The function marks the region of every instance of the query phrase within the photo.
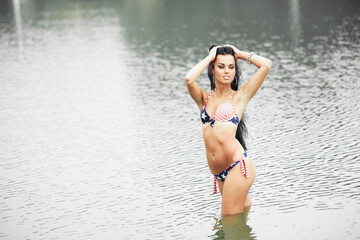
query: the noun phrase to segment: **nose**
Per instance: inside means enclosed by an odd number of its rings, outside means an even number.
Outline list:
[[[229,68],[227,67],[225,67],[225,73],[228,73],[229,72]]]

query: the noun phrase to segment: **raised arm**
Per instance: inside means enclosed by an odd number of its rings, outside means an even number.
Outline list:
[[[260,87],[265,79],[271,67],[272,63],[270,60],[258,55],[254,54],[255,55],[251,55],[250,59],[249,59],[252,64],[259,68],[255,74],[250,78],[250,80],[239,89],[240,97],[240,101],[241,101],[246,104],[249,102],[252,97],[253,97]],[[237,59],[241,59],[246,61],[250,53],[238,50],[238,49],[233,46],[229,45],[227,45],[232,47],[235,53]]]
[[[206,94],[206,91],[199,87],[198,83],[196,81],[200,75],[209,64],[210,62],[214,60],[216,55],[216,51],[218,47],[214,47],[210,51],[208,56],[198,63],[186,74],[185,79],[186,84],[188,91],[190,95],[194,100],[200,109],[201,109],[204,103],[203,100],[203,95]]]

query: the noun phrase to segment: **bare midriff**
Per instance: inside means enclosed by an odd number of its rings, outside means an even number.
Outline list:
[[[243,155],[244,150],[239,141],[235,138],[237,126],[231,122],[222,122],[216,121],[213,128],[208,124],[203,125],[203,136],[205,144],[206,150],[207,159],[210,170],[212,174],[216,174],[220,173],[225,170],[233,163],[241,159]]]

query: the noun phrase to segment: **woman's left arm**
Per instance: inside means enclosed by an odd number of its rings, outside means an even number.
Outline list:
[[[227,45],[232,47],[235,53],[235,55],[237,59],[241,59],[249,62],[259,68],[255,74],[250,78],[250,80],[239,89],[240,93],[240,97],[242,102],[247,104],[250,100],[253,97],[260,87],[265,79],[271,67],[272,63],[270,60],[258,55],[249,53],[247,52],[241,51],[234,47],[235,46]]]

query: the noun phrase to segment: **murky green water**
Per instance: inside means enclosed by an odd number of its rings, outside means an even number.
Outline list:
[[[359,201],[360,71],[360,6],[359,1],[207,1],[144,0],[112,1],[76,1],[4,0],[0,5],[0,239],[355,239],[360,237]],[[252,50],[272,60],[273,66],[261,89],[247,107],[249,136],[247,140],[250,154],[257,169],[257,177],[250,194],[253,205],[248,213],[229,218],[220,218],[220,195],[212,195],[212,176],[207,167],[198,109],[187,93],[184,81],[185,73],[207,54],[207,47],[213,43],[230,43],[245,51]],[[255,72],[255,68],[240,62],[244,82]],[[209,82],[204,73],[198,83],[209,90]]]

